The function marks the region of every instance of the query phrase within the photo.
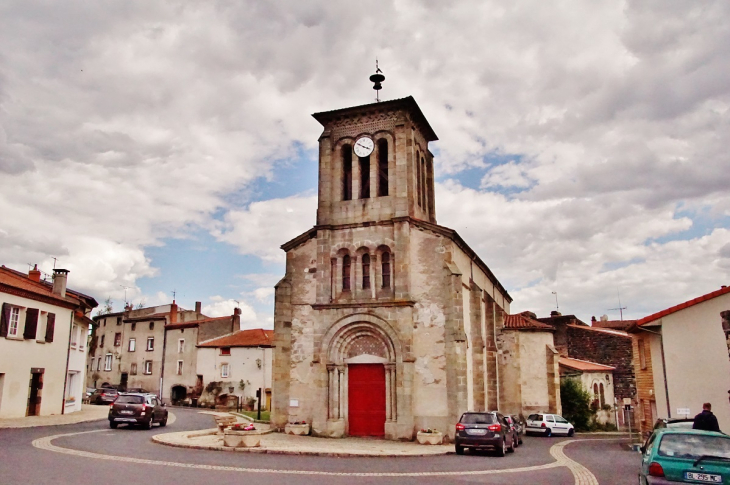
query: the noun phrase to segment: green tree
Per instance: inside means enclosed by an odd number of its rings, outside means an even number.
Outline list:
[[[578,380],[571,378],[566,378],[561,380],[561,387],[560,389],[563,417],[572,423],[577,431],[585,431],[589,430],[590,422],[594,414],[590,408],[591,398],[590,394],[584,389]]]

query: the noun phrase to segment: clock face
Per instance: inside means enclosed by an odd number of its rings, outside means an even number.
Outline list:
[[[359,157],[366,157],[370,155],[373,151],[374,147],[374,143],[372,139],[367,136],[363,136],[357,140],[355,144],[354,149],[355,154]]]

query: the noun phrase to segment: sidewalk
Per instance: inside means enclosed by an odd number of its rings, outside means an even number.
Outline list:
[[[34,416],[15,418],[4,418],[0,419],[0,428],[19,428],[62,425],[106,419],[108,415],[109,409],[109,405],[96,405],[82,404],[82,411],[60,415]]]

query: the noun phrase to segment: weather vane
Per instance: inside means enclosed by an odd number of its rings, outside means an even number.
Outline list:
[[[383,88],[381,83],[385,80],[385,76],[382,74],[382,70],[380,70],[378,66],[378,61],[376,57],[376,69],[375,73],[369,77],[369,80],[374,83],[373,89],[376,90],[376,101],[380,103],[379,95],[379,91]]]

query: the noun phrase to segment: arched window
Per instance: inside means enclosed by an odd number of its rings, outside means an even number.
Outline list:
[[[366,253],[362,255],[362,289],[366,289],[370,288],[370,255]]]
[[[421,199],[421,207],[425,210],[427,209],[426,202],[426,166],[424,158],[422,156],[421,161],[421,175],[422,179],[421,186],[421,191],[420,195]]]
[[[600,395],[600,399],[599,403],[600,407],[603,407],[606,403],[605,399],[605,395],[604,384],[602,383],[600,383],[599,389]]]
[[[350,289],[351,260],[350,255],[346,255],[343,257],[342,278],[342,287],[343,291],[349,291]]]
[[[384,252],[381,256],[382,281],[382,288],[390,288],[391,284],[391,262],[390,253]]]
[[[382,139],[378,141],[378,196],[388,196],[389,193],[388,188],[388,147],[387,140]]]
[[[342,184],[343,200],[352,200],[352,149],[350,145],[343,145],[342,150]]]
[[[421,188],[422,182],[421,170],[420,157],[419,153],[417,150],[415,163],[416,167],[416,179],[417,177],[416,192],[417,192],[416,197],[419,207],[422,206],[421,200],[422,186]]]
[[[370,157],[369,155],[366,157],[359,157],[360,181],[360,199],[370,198]]]
[[[593,402],[596,407],[600,406],[599,393],[598,383],[594,382],[593,387]]]

